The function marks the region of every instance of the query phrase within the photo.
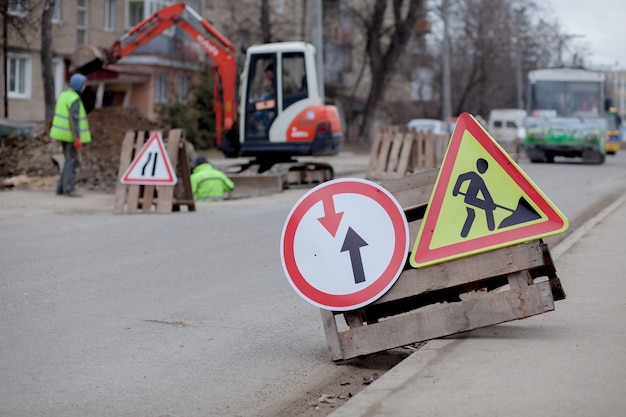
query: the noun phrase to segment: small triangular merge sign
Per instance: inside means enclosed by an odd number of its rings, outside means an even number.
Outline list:
[[[552,203],[499,145],[469,113],[463,113],[458,118],[410,258],[411,266],[421,267],[560,233],[568,228],[568,220]]]
[[[177,177],[173,168],[169,157],[165,149],[161,134],[154,131],[148,140],[137,154],[119,181],[123,184],[160,185],[175,185],[177,182]]]

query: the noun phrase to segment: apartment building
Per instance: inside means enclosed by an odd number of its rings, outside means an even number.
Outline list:
[[[134,106],[148,117],[154,119],[156,108],[159,104],[171,102],[185,102],[189,97],[189,91],[198,71],[213,64],[202,48],[179,28],[173,26],[154,39],[138,48],[131,54],[88,75],[87,89],[84,98],[87,107]],[[52,68],[56,97],[66,88],[70,73],[71,55],[80,47],[86,45],[107,49],[130,29],[159,9],[174,3],[170,0],[55,0],[52,21]],[[42,80],[40,20],[45,0],[8,0],[6,27],[9,35],[2,41],[7,59],[7,73],[1,72],[2,79],[6,81],[5,98],[0,105],[0,116],[16,121],[42,121],[45,117],[44,97]],[[235,45],[238,52],[247,46],[261,42],[261,3],[257,0],[189,0],[187,4]],[[277,40],[308,40],[310,14],[304,7],[307,1],[269,1],[268,17]],[[243,64],[243,52],[236,58]]]
[[[212,61],[200,46],[179,29],[172,28],[118,61],[88,75],[87,90],[84,97],[87,108],[114,106],[134,106],[147,117],[155,120],[157,106],[164,103],[183,102],[189,99],[189,91],[199,72],[212,65]],[[175,2],[171,0],[55,0],[52,21],[52,67],[56,97],[67,85],[71,55],[81,46],[90,45],[107,49],[131,28],[157,10]],[[238,54],[239,72],[243,63],[243,50],[248,46],[266,41],[269,32],[271,41],[311,40],[311,8],[314,0],[190,0],[186,3],[233,44]],[[44,121],[45,110],[40,53],[41,45],[40,17],[46,0],[8,0],[8,37],[1,41],[7,52],[7,74],[0,68],[0,77],[7,80],[6,95],[0,106],[0,116],[15,121]],[[366,7],[368,3],[349,0],[323,0],[324,77],[327,100],[334,102],[354,121],[358,120],[358,113],[362,111],[370,83],[364,48],[366,37],[350,10]],[[424,37],[418,37],[402,64],[408,68],[397,75],[386,97],[396,105],[389,105],[387,113],[408,120],[419,108],[406,104],[416,100],[429,104],[433,99],[427,85],[423,87],[424,71],[429,75],[428,68],[423,69]],[[417,87],[426,92],[416,96]],[[396,122],[389,117],[385,122]],[[22,25],[19,31],[14,27]],[[422,34],[424,29],[416,28]]]

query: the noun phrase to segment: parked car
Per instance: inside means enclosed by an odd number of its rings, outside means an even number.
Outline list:
[[[433,131],[433,134],[438,135],[448,135],[449,133],[448,125],[443,121],[435,119],[414,119],[409,121],[407,125],[408,128],[418,131]]]

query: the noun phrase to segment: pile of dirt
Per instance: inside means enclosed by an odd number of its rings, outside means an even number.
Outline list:
[[[133,131],[165,129],[166,127],[148,119],[135,108],[110,107],[94,110],[88,114],[88,118],[93,142],[84,145],[80,151],[80,168],[77,173],[77,185],[82,188],[113,193],[116,188],[122,142],[127,131]],[[0,183],[13,188],[17,184],[25,188],[54,188],[58,179],[59,169],[57,162],[62,154],[61,143],[51,139],[46,132],[30,136],[12,136],[5,138],[0,149]],[[47,178],[46,185],[42,186],[42,178]],[[32,179],[32,181],[24,181],[25,177]],[[22,180],[16,181],[16,176]]]

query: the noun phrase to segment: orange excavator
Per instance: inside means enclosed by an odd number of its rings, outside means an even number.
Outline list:
[[[334,106],[325,104],[319,90],[314,47],[306,42],[280,42],[253,46],[247,49],[243,72],[240,76],[240,105],[235,101],[237,70],[235,48],[227,38],[185,3],[176,3],[159,10],[133,27],[107,49],[85,45],[77,49],[72,57],[70,72],[87,73],[118,61],[172,27],[179,27],[204,49],[214,64],[214,105],[216,116],[216,134],[218,147],[228,158],[251,157],[255,159],[240,166],[235,173],[253,169],[260,174],[271,169],[275,172],[296,172],[295,177],[301,177],[302,171],[322,171],[313,177],[324,181],[333,178],[332,168],[326,164],[298,163],[295,158],[303,156],[336,155],[341,149],[342,133],[338,109]],[[285,186],[299,181],[287,178]],[[234,133],[239,122],[239,134]]]

